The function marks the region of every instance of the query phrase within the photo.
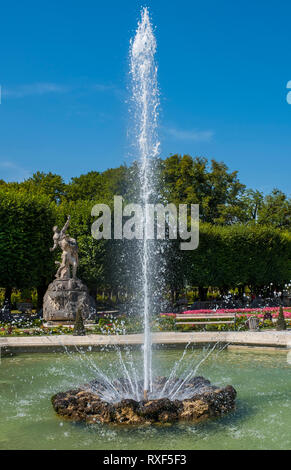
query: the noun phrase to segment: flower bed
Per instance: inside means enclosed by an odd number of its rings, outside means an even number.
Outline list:
[[[88,334],[119,335],[139,333],[143,333],[143,323],[141,317],[129,317],[122,315],[115,318],[109,315],[104,315],[97,324],[85,327]],[[73,333],[73,327],[63,325],[50,327],[43,326],[41,319],[23,322],[12,321],[8,324],[0,323],[0,337],[13,336],[32,336],[55,335],[65,335]],[[274,324],[271,319],[264,320],[264,315],[271,312],[273,320],[277,318],[279,313],[279,308],[273,307],[267,307],[259,309],[252,309],[248,308],[244,309],[226,309],[210,310],[206,309],[200,310],[190,310],[183,312],[185,316],[196,315],[216,314],[223,315],[223,314],[236,313],[236,330],[241,331],[247,329],[246,322],[250,316],[256,316],[260,319],[259,328],[274,328]],[[175,331],[190,331],[201,330],[201,325],[191,325],[190,320],[188,325],[179,325],[175,313],[163,313],[152,319],[151,328],[152,332]],[[234,325],[222,323],[217,325],[207,324],[202,327],[207,331],[225,331],[234,330]],[[287,326],[291,328],[291,307],[284,307],[284,316],[287,322]]]
[[[41,326],[26,328],[19,328],[15,326],[11,326],[10,324],[0,324],[0,337],[15,336],[34,336],[57,335],[65,335],[73,333],[73,327],[63,326],[47,327]]]
[[[256,315],[260,318],[264,317],[265,313],[271,313],[273,318],[278,317],[279,313],[279,307],[266,307],[262,308],[249,308],[227,309],[222,309],[212,310],[208,309],[194,310],[190,310],[184,311],[178,314],[185,314],[185,319],[187,315],[191,315],[214,314],[212,315],[219,314],[228,314],[235,313],[239,316],[246,316],[248,317]],[[291,320],[291,307],[284,307],[284,317],[288,319],[289,317]],[[161,316],[170,317],[176,317],[177,313],[162,313]]]
[[[247,330],[248,328],[246,323],[249,317],[254,316],[258,317],[259,321],[259,327],[264,329],[273,328],[275,326],[272,320],[277,318],[279,314],[279,307],[267,307],[263,308],[259,308],[253,309],[249,308],[231,309],[223,309],[211,310],[207,309],[195,310],[190,310],[179,313],[185,315],[185,318],[176,321],[176,313],[166,313],[160,314],[161,321],[160,326],[161,331],[166,327],[168,329],[171,323],[172,330],[189,331],[201,330],[202,325],[204,330],[209,331],[224,331],[235,330],[240,331]],[[179,321],[187,320],[187,316],[193,316],[197,315],[197,321],[199,322],[199,315],[211,315],[212,313],[215,319],[215,315],[233,314],[236,313],[236,326],[225,323],[216,324],[205,324],[203,319],[201,319],[201,325],[191,325],[191,321],[189,321],[189,325],[184,324],[179,326]],[[284,307],[284,316],[287,322],[287,326],[291,327],[291,307]],[[272,319],[263,319],[267,313],[272,314]]]

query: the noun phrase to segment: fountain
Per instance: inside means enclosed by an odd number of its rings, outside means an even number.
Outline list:
[[[148,203],[152,200],[155,190],[153,163],[159,152],[159,142],[157,136],[157,123],[159,100],[157,77],[157,67],[155,62],[156,42],[151,23],[148,9],[144,7],[136,33],[130,48],[130,71],[132,82],[132,102],[134,106],[136,145],[139,156],[139,201],[143,209],[142,221],[143,233],[140,255],[142,298],[142,305],[144,324],[143,365],[143,375],[141,379],[132,363],[129,368],[122,355],[121,351],[117,349],[120,362],[120,368],[124,373],[124,377],[112,379],[94,364],[97,376],[95,380],[69,391],[52,396],[53,407],[59,415],[77,421],[128,424],[145,424],[174,422],[179,420],[196,421],[226,413],[234,408],[236,392],[230,384],[224,388],[216,387],[203,377],[196,376],[199,365],[214,351],[213,347],[194,369],[192,360],[188,364],[182,375],[177,374],[179,367],[185,358],[186,348],[180,360],[176,364],[168,377],[152,377],[152,346],[150,326],[150,316],[153,306],[152,286],[157,276],[153,266],[155,250],[150,242]]]
[[[142,17],[137,29],[134,39],[131,43],[130,54],[130,70],[132,81],[132,98],[134,113],[137,150],[139,155],[140,202],[143,209],[143,241],[141,253],[141,262],[143,294],[144,342],[144,399],[152,388],[152,370],[150,321],[151,299],[149,284],[151,279],[154,275],[150,261],[152,255],[149,240],[149,220],[148,205],[155,188],[151,162],[159,153],[159,142],[156,133],[159,102],[157,76],[157,67],[155,62],[156,42],[149,16],[148,8],[143,8]]]

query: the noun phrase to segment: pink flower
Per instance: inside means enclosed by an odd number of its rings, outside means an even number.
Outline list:
[[[181,313],[186,315],[213,314],[226,314],[235,313],[240,316],[244,315],[251,316],[255,314],[260,318],[264,318],[264,313],[271,312],[275,319],[278,315],[279,311],[279,307],[265,307],[263,308],[250,308],[228,309],[222,309],[212,310],[208,309],[192,310],[187,310]],[[291,307],[283,307],[284,313],[285,318],[291,318]],[[160,316],[170,316],[174,317],[177,315],[174,313],[164,313]]]

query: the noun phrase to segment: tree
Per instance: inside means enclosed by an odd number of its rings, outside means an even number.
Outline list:
[[[266,196],[258,213],[258,219],[260,224],[265,225],[271,225],[278,228],[291,228],[291,199],[286,196],[283,192],[278,189],[274,189],[271,194]]]
[[[50,201],[48,197],[44,195],[37,195],[4,189],[0,189],[0,218],[1,222],[0,231],[0,285],[6,288],[7,291],[11,293],[12,288],[26,288],[35,287],[40,289],[51,281],[55,270],[54,261],[49,251],[49,247],[51,243],[52,226],[54,225],[55,217],[54,205]]]
[[[126,198],[129,188],[129,184],[131,168],[129,168],[125,165],[121,165],[120,167],[112,169],[105,170],[102,174],[102,181],[106,189],[106,193],[113,196],[118,195],[122,196]]]
[[[245,205],[244,209],[246,222],[256,222],[258,218],[258,214],[262,206],[264,197],[262,193],[260,192],[261,191],[248,189],[249,190],[246,190],[242,198],[243,202]]]
[[[86,174],[81,175],[78,177],[73,177],[66,188],[66,199],[69,201],[85,200],[90,201],[103,201],[113,200],[114,195],[118,195],[125,196],[128,189],[128,177],[129,169],[124,165],[119,166],[121,167],[106,170],[102,173],[96,171],[92,171]]]
[[[272,283],[276,288],[283,288],[284,284],[289,281],[291,270],[291,238],[289,233],[284,233],[271,227],[237,225],[226,227],[215,226],[207,224],[200,224],[200,241],[197,250],[184,252],[184,264],[186,271],[186,276],[189,284],[200,288],[217,287],[222,291],[226,291],[232,288],[238,288],[242,293],[245,286],[249,286],[253,291],[259,293]]]
[[[88,173],[81,175],[78,177],[72,177],[71,182],[67,185],[66,192],[66,199],[69,201],[94,200],[100,198],[104,193],[102,181],[102,177],[100,173],[96,171],[92,171]]]
[[[245,189],[245,185],[241,184],[237,176],[237,172],[229,172],[227,167],[224,163],[211,160],[211,165],[206,158],[198,157],[194,159],[188,155],[181,156],[177,155],[173,155],[163,162],[163,176],[164,194],[167,201],[177,204],[199,204],[200,208],[200,217],[203,222],[222,224],[240,221],[243,208],[243,203],[241,199]]]
[[[65,184],[61,176],[50,172],[48,173],[41,172],[37,171],[39,172],[34,173],[32,177],[19,184],[19,189],[26,192],[35,194],[44,194],[48,196],[51,201],[56,203],[60,203],[64,195],[65,191]]]
[[[105,260],[106,250],[108,243],[106,240],[97,241],[90,235],[81,235],[78,237],[79,255],[79,277],[85,282],[89,289],[91,295],[96,299],[98,287],[100,289],[104,286],[105,280],[105,273],[104,275],[105,267]]]

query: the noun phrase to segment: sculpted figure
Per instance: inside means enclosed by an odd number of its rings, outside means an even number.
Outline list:
[[[70,217],[69,215],[67,221],[64,226],[60,231],[57,226],[53,227],[54,236],[53,234],[54,245],[50,249],[51,252],[55,250],[59,247],[62,251],[62,259],[61,263],[56,262],[59,266],[56,276],[57,279],[71,279],[71,266],[72,268],[72,275],[73,279],[76,279],[77,270],[78,262],[78,245],[75,239],[70,237],[66,232],[70,223]]]

